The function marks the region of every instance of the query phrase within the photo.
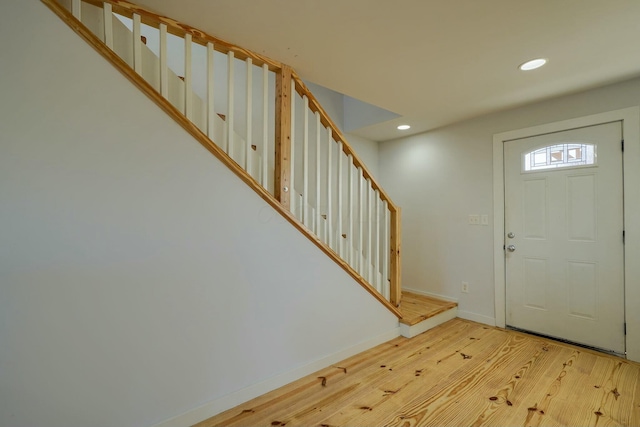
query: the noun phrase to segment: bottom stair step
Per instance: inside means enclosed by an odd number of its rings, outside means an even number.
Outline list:
[[[400,309],[404,318],[400,320],[400,331],[402,336],[410,338],[414,337],[447,321],[457,317],[457,303],[449,301],[445,301],[430,297],[409,292],[402,292],[402,296]]]

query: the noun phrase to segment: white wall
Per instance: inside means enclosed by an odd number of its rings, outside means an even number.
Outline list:
[[[458,300],[461,316],[491,323],[494,319],[492,137],[497,133],[639,105],[640,101],[640,79],[633,80],[482,117],[425,133],[379,144],[380,174],[382,184],[403,211],[403,286]],[[468,214],[489,214],[489,226],[467,225]],[[470,293],[460,293],[461,281],[470,282]],[[639,278],[627,278],[627,285],[638,285]]]
[[[143,426],[158,423],[338,352],[397,329],[397,320],[342,271],[110,66],[41,3],[33,0],[5,4],[0,19],[0,135],[0,372],[0,426]]]

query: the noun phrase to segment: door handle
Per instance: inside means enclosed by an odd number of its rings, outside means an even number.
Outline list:
[[[510,252],[514,252],[516,249],[515,245],[512,244],[507,246],[507,250]]]

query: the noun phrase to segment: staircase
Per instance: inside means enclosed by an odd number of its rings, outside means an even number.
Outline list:
[[[400,209],[394,205],[294,70],[289,67],[122,0],[41,0],[130,80],[294,226],[340,266],[374,297],[400,319]]]

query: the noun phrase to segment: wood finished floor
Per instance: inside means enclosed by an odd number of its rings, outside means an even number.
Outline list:
[[[403,291],[402,293],[400,310],[404,318],[399,322],[412,326],[424,320],[435,316],[441,313],[457,306],[457,303],[435,299],[430,297]]]
[[[224,426],[516,426],[640,426],[640,365],[626,360],[557,342],[511,331],[507,331],[459,319],[454,319],[412,339],[400,337],[317,372],[200,423],[196,427]]]

